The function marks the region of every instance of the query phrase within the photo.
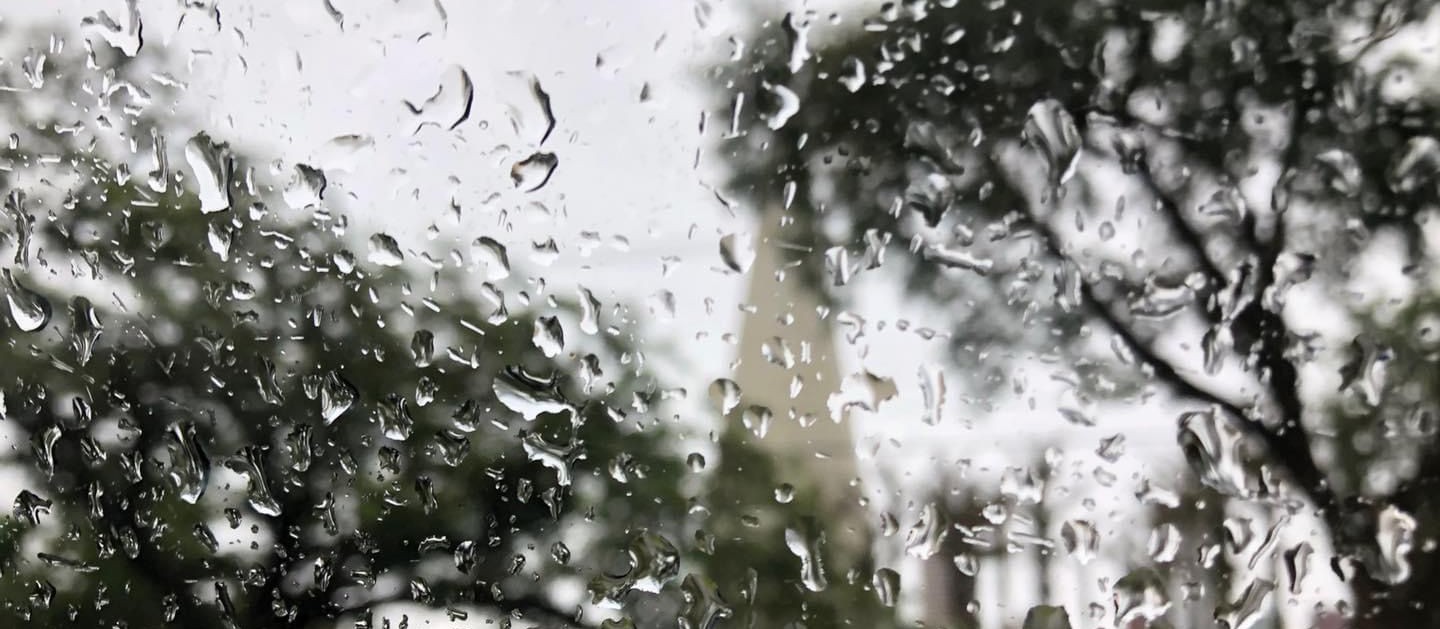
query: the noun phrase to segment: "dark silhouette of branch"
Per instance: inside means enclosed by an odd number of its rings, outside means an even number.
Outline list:
[[[1248,435],[1261,441],[1289,473],[1293,481],[1302,488],[1313,503],[1325,514],[1327,523],[1338,528],[1335,497],[1315,463],[1308,446],[1308,436],[1298,426],[1298,415],[1295,416],[1296,429],[1285,425],[1273,431],[1240,406],[1190,380],[1135,333],[1131,326],[1117,315],[1114,308],[1096,295],[1092,281],[1081,272],[1081,294],[1087,308],[1130,348],[1139,361],[1150,367],[1154,378],[1168,386],[1176,395],[1215,406],[1241,420],[1237,425]],[[1074,262],[1062,249],[1059,236],[1046,218],[1037,215],[1031,210],[1031,216],[1049,255],[1058,260]],[[1279,366],[1282,378],[1294,378],[1294,366],[1282,354]],[[1281,403],[1283,410],[1291,403],[1298,405],[1298,389],[1292,386]],[[1283,351],[1283,342],[1275,345]],[[1287,366],[1291,373],[1283,373]]]

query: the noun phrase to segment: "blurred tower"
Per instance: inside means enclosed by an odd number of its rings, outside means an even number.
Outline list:
[[[792,263],[798,256],[792,243],[806,240],[797,227],[782,225],[785,212],[777,202],[763,215],[755,240],[755,259],[749,272],[750,282],[745,303],[751,311],[744,315],[735,378],[743,392],[741,406],[728,420],[727,430],[747,432],[751,442],[772,456],[779,474],[774,484],[788,483],[814,491],[818,500],[816,517],[822,521],[828,544],[848,557],[869,556],[868,533],[864,510],[859,504],[860,492],[855,448],[848,421],[833,422],[827,409],[828,398],[839,390],[840,376],[832,319],[821,315],[822,299]],[[774,415],[763,438],[757,438],[741,417],[750,406],[768,408]],[[842,574],[849,566],[832,566],[832,574]]]

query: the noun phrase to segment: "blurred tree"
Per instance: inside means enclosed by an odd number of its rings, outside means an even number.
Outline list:
[[[722,518],[774,497],[708,493],[675,446],[677,430],[652,417],[663,383],[632,366],[623,335],[554,334],[593,306],[527,296],[500,279],[510,272],[502,244],[482,237],[446,259],[406,250],[387,234],[353,235],[320,170],[296,163],[286,184],[216,137],[186,131],[173,112],[179,88],[162,53],[114,29],[103,31],[112,45],[65,46],[65,37],[5,30],[0,36],[7,57],[30,42],[50,42],[17,54],[1,76],[0,108],[12,138],[0,157],[0,179],[8,191],[3,211],[5,317],[0,322],[0,416],[13,446],[5,455],[7,479],[19,489],[12,517],[0,522],[0,597],[7,612],[37,626],[315,627],[349,619],[364,627],[417,605],[461,619],[477,613],[528,626],[597,625],[554,594],[566,582],[586,584],[592,603],[618,605],[640,626],[710,627],[743,611],[765,618],[845,618],[868,605],[834,594],[797,611],[785,597],[761,596],[745,607],[735,594],[740,566],[774,583],[800,583],[800,559],[786,551],[783,530],[723,540],[719,555],[702,534],[707,510]],[[709,483],[716,489],[767,487],[765,458],[741,447],[754,461]],[[483,266],[489,279],[475,295],[460,289]],[[883,627],[884,608],[867,596],[873,625]],[[793,477],[802,506],[807,479]],[[428,261],[433,273],[411,272]]]
[[[1420,331],[1404,319],[1371,316],[1368,297],[1353,298],[1346,290],[1373,281],[1358,261],[1368,251],[1396,257],[1416,295],[1434,290],[1425,226],[1434,216],[1440,159],[1431,86],[1418,78],[1427,65],[1413,39],[1433,13],[1425,1],[1060,0],[913,0],[889,3],[860,21],[808,12],[764,20],[735,38],[734,55],[709,71],[732,127],[720,146],[731,172],[727,189],[766,221],[784,224],[786,265],[841,305],[843,287],[858,273],[899,272],[909,290],[956,313],[951,355],[978,396],[1009,384],[1006,347],[1060,359],[1078,398],[1154,404],[1154,394],[1197,410],[1180,418],[1180,443],[1198,476],[1218,492],[1285,510],[1306,505],[1326,526],[1339,570],[1352,586],[1360,626],[1440,626],[1440,608],[1424,598],[1440,576],[1432,540],[1440,529],[1434,486],[1440,479],[1440,443],[1428,428],[1415,439],[1372,439],[1359,450],[1330,437],[1386,425],[1382,401],[1398,390],[1415,392],[1404,411],[1432,413],[1436,393],[1426,383],[1434,352],[1415,355],[1428,369],[1394,370],[1346,413],[1332,412],[1341,397],[1323,390],[1337,370],[1321,341],[1348,325],[1400,338],[1359,342],[1344,380],[1362,384]],[[1363,487],[1344,479],[1378,474],[1394,481]],[[1328,326],[1314,316],[1318,310],[1344,324]],[[1429,326],[1430,309],[1409,316]]]

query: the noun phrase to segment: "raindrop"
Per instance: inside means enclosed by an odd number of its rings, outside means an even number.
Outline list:
[[[728,269],[736,273],[746,273],[751,267],[756,258],[753,240],[749,235],[732,233],[721,237],[719,241],[719,248],[722,261]]]
[[[822,531],[804,532],[796,528],[787,528],[785,532],[785,542],[789,551],[801,560],[801,581],[805,588],[812,592],[824,591],[828,586],[823,567],[823,553],[824,535]],[[813,522],[807,522],[806,530],[817,529]]]
[[[227,144],[214,142],[207,134],[201,132],[192,137],[187,143],[184,152],[187,163],[194,175],[202,212],[211,213],[230,209],[230,194],[233,172],[233,161]]]
[[[537,152],[514,164],[511,169],[510,175],[515,188],[528,192],[533,192],[539,190],[547,184],[558,166],[559,160],[555,154],[546,152]]]
[[[875,571],[872,580],[872,585],[881,604],[887,607],[894,607],[898,599],[901,586],[901,578],[897,572],[889,568],[881,568]]]
[[[376,233],[369,238],[369,261],[382,267],[398,267],[404,262],[404,255],[397,241],[389,235],[384,233]]]
[[[918,369],[919,384],[922,397],[924,410],[922,421],[929,425],[937,425],[942,419],[946,392],[946,388],[943,370],[934,364],[928,363],[922,363]]]
[[[906,538],[905,551],[908,555],[921,559],[929,559],[939,552],[950,528],[950,520],[935,502],[924,506],[918,519],[908,532]]]
[[[1165,582],[1155,570],[1150,568],[1140,568],[1131,572],[1117,581],[1112,588],[1114,609],[1117,626],[1125,626],[1138,618],[1147,623],[1163,616],[1170,607]]]
[[[483,236],[476,239],[472,244],[472,255],[476,261],[485,265],[486,280],[492,282],[508,278],[511,272],[510,264],[506,247],[494,239]]]
[[[563,353],[565,344],[563,328],[557,317],[551,316],[542,316],[536,318],[533,324],[532,343],[548,358],[554,358]]]
[[[1243,434],[1214,411],[1186,412],[1179,419],[1179,443],[1192,470],[1206,486],[1231,496],[1245,498],[1265,493],[1265,486],[1258,472],[1243,456]]]
[[[852,56],[846,58],[842,63],[839,80],[844,87],[850,92],[858,92],[865,84],[867,80],[866,68],[863,62]]]
[[[205,491],[210,471],[210,463],[208,455],[197,437],[195,426],[191,423],[186,422],[171,425],[168,437],[167,448],[170,452],[171,464],[168,471],[168,477],[177,490],[181,499],[189,504],[196,504]]]
[[[14,278],[10,269],[0,269],[0,279],[4,280],[9,313],[16,327],[22,331],[31,333],[39,331],[47,326],[52,316],[52,306],[47,298],[21,284]]]
[[[337,372],[331,371],[324,376],[319,388],[319,397],[322,419],[326,425],[331,424],[353,406],[358,398],[358,390],[347,380]]]
[[[762,112],[761,116],[768,127],[772,130],[778,130],[784,127],[793,116],[799,111],[800,105],[799,97],[787,86],[762,81],[762,87],[770,94],[770,111]]]
[[[226,459],[225,465],[233,471],[247,478],[247,500],[252,509],[261,514],[273,517],[281,515],[281,508],[271,492],[268,479],[264,467],[264,452],[259,445],[249,445],[242,448],[236,456]]]
[[[589,335],[593,335],[599,333],[599,314],[601,306],[599,301],[590,290],[579,286],[578,293],[581,312],[579,325],[582,332]]]
[[[1067,553],[1082,565],[1086,565],[1095,558],[1098,548],[1098,535],[1093,524],[1089,520],[1067,520],[1062,526],[1061,531],[1062,542]]]
[[[526,420],[533,421],[543,414],[560,413],[573,411],[573,407],[563,399],[553,379],[539,377],[528,373],[518,367],[508,367],[494,379],[493,391],[497,399],[507,408],[522,415]]]
[[[1044,99],[1034,104],[1027,113],[1022,139],[1026,144],[1039,151],[1046,161],[1051,194],[1057,194],[1060,189],[1074,174],[1081,152],[1082,139],[1073,118],[1060,102],[1053,99]]]
[[[740,386],[732,380],[725,378],[720,378],[713,381],[709,387],[709,397],[721,415],[727,415],[737,407],[741,401],[742,393]]]
[[[327,178],[324,172],[306,164],[296,164],[292,178],[282,194],[286,203],[293,209],[299,210],[317,206],[321,203],[327,186]]]

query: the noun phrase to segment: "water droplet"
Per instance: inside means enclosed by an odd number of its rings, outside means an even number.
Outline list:
[[[87,33],[92,32],[98,34],[110,45],[127,57],[137,56],[143,45],[142,31],[143,25],[138,5],[138,0],[125,0],[126,10],[120,22],[103,10],[96,15],[82,18],[82,27]]]
[[[772,130],[778,130],[784,127],[788,122],[800,110],[800,100],[797,94],[785,85],[762,82],[762,87],[770,95],[767,100],[769,104],[768,111],[762,112],[761,116],[767,126]]]
[[[523,449],[530,460],[541,463],[544,467],[554,470],[556,474],[556,483],[560,486],[570,486],[572,477],[571,465],[580,455],[577,444],[571,443],[564,446],[550,444],[537,434],[526,434],[522,440]]]
[[[563,328],[557,317],[551,316],[542,316],[536,318],[533,324],[532,343],[548,358],[554,358],[563,353],[565,344]]]
[[[528,192],[538,191],[548,183],[558,166],[559,160],[555,154],[546,152],[537,152],[512,166],[510,175],[515,188]]]
[[[483,236],[476,239],[472,244],[472,256],[478,262],[485,265],[486,281],[492,282],[508,278],[511,272],[511,268],[506,247],[494,239]]]
[[[196,504],[206,490],[210,471],[210,460],[203,446],[197,437],[195,426],[191,423],[185,422],[171,425],[166,446],[170,455],[171,463],[168,469],[167,476],[178,491],[180,498],[187,503]]]
[[[186,160],[193,174],[202,212],[211,213],[230,209],[230,194],[233,172],[233,161],[227,144],[214,142],[207,134],[201,132],[192,137],[187,143],[184,152]]]
[[[1265,615],[1265,611],[1271,607],[1266,603],[1276,586],[1272,581],[1256,578],[1250,582],[1240,594],[1238,599],[1217,609],[1215,616],[1217,626],[1223,629],[1252,629]]]
[[[796,528],[787,528],[785,532],[785,542],[789,551],[801,560],[801,582],[808,591],[817,592],[825,590],[828,586],[823,567],[823,553],[824,535],[813,522],[806,522],[806,533]]]
[[[324,172],[306,164],[295,164],[291,181],[283,191],[283,198],[287,205],[293,209],[300,210],[320,205],[327,186],[327,178]]]
[[[410,346],[412,357],[416,366],[421,368],[429,366],[433,362],[435,335],[429,330],[421,329],[414,332]]]
[[[867,75],[864,63],[860,60],[852,56],[845,59],[842,63],[839,79],[841,83],[849,92],[854,93],[859,91],[867,82]]]
[[[711,578],[694,573],[690,573],[682,580],[681,591],[685,609],[677,620],[678,629],[715,629],[721,626],[723,621],[733,616],[733,611],[722,598],[718,587]]]
[[[264,452],[259,445],[249,445],[242,448],[236,456],[226,459],[225,465],[233,471],[247,478],[247,502],[257,513],[273,517],[281,515],[281,508],[269,488],[268,476],[265,471]]]
[[[875,571],[872,580],[872,585],[881,604],[887,607],[894,607],[897,602],[901,587],[901,578],[897,572],[888,568],[881,568]]]
[[[893,380],[887,377],[878,376],[867,371],[862,371],[850,375],[842,380],[839,391],[830,395],[826,402],[832,421],[840,422],[849,411],[856,409],[876,413],[882,403],[895,397],[898,392]]]
[[[736,273],[747,273],[756,258],[756,254],[752,237],[746,234],[737,234],[731,233],[720,238],[719,243],[720,257],[727,268]]]
[[[1386,583],[1395,585],[1409,580],[1412,570],[1407,556],[1414,547],[1414,540],[1418,525],[1414,517],[1393,505],[1388,505],[1379,513],[1376,526],[1376,546],[1378,550],[1378,564],[1373,571],[1374,577]]]
[[[1245,459],[1243,451],[1244,443],[1243,434],[1215,411],[1186,412],[1179,419],[1179,443],[1192,470],[1206,486],[1231,496],[1245,498],[1268,493],[1254,462]]]
[[[732,380],[725,378],[720,378],[713,381],[709,387],[709,397],[721,415],[727,415],[740,404],[742,393],[740,386]]]
[[[1343,149],[1333,148],[1316,155],[1315,162],[1322,168],[1322,175],[1327,182],[1331,189],[1344,196],[1351,197],[1358,195],[1363,184],[1363,174],[1359,164],[1354,155]]]
[[[962,249],[938,244],[925,247],[923,255],[925,260],[935,262],[945,267],[970,271],[982,276],[988,275],[994,267],[993,260],[978,257]]]
[[[527,420],[532,421],[543,414],[573,412],[573,407],[564,400],[553,379],[539,377],[528,373],[518,367],[508,367],[494,378],[493,391],[497,399],[509,409],[520,414]]]
[[[319,392],[322,419],[326,425],[331,424],[353,406],[358,398],[358,390],[347,380],[337,372],[332,371],[325,375],[320,385]]]
[[[1091,521],[1075,519],[1066,521],[1062,526],[1061,531],[1062,544],[1069,555],[1082,565],[1086,565],[1095,558],[1098,548],[1098,535]]]
[[[1024,142],[1040,152],[1046,161],[1051,195],[1057,194],[1062,186],[1073,176],[1081,154],[1082,139],[1073,118],[1059,101],[1052,99],[1045,99],[1036,103],[1028,110],[1022,136]]]
[[[389,235],[384,233],[376,233],[369,238],[369,261],[377,265],[385,267],[396,267],[401,265],[405,257],[397,241]]]
[[[1403,149],[1391,164],[1386,174],[1387,185],[1394,191],[1404,194],[1418,192],[1422,186],[1433,183],[1440,172],[1440,142],[1429,136],[1416,136],[1409,139]]]
[[[1139,568],[1116,581],[1112,589],[1114,609],[1117,626],[1125,626],[1139,618],[1147,623],[1163,616],[1170,607],[1165,582],[1155,570],[1150,568]]]
[[[409,410],[407,400],[402,396],[395,394],[388,394],[379,405],[377,415],[383,433],[386,438],[395,441],[404,441],[409,439],[414,425],[414,421]]]
[[[421,121],[418,128],[428,125],[442,126],[447,130],[454,130],[467,120],[472,112],[474,100],[474,84],[467,70],[460,66],[453,66],[447,70],[447,74],[433,94],[418,104],[408,100],[403,101],[406,108]]]
[[[600,574],[590,581],[588,588],[594,605],[615,609],[619,609],[623,598],[630,590],[657,594],[664,585],[679,574],[680,554],[674,545],[661,535],[647,531],[641,531],[633,535],[626,547],[627,570],[621,575]]]
[[[936,425],[942,420],[946,391],[943,369],[931,363],[924,363],[918,367],[918,374],[924,410],[922,421],[929,425]]]
[[[579,286],[578,292],[581,309],[580,322],[580,328],[583,333],[593,335],[599,333],[599,314],[601,305],[590,290]]]
[[[24,286],[14,278],[10,269],[0,269],[0,279],[4,280],[9,314],[16,327],[23,332],[31,333],[39,331],[47,326],[51,318],[53,310],[48,299]]]
[[[908,555],[922,559],[929,559],[939,552],[950,528],[950,522],[944,511],[937,504],[932,502],[924,506],[919,517],[916,522],[907,533],[906,538],[905,551]]]

